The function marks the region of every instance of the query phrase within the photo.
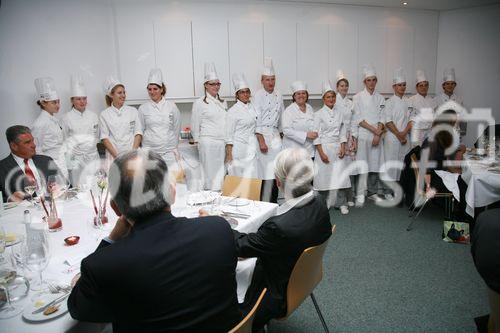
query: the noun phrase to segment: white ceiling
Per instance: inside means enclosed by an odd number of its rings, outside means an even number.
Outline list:
[[[379,7],[402,8],[421,9],[432,10],[448,10],[473,7],[495,4],[500,4],[500,1],[496,0],[406,0],[408,4],[406,6],[402,5],[403,0],[264,0],[271,2],[290,2],[305,3],[328,4],[339,4],[350,5],[371,6]]]

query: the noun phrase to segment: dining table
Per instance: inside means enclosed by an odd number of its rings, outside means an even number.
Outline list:
[[[71,284],[71,280],[79,273],[81,260],[95,251],[102,238],[106,237],[115,225],[117,218],[108,201],[106,210],[109,222],[101,228],[94,228],[94,208],[91,197],[88,191],[77,192],[73,198],[56,200],[57,210],[63,224],[62,229],[56,232],[49,232],[50,260],[47,267],[43,272],[43,280],[52,281],[57,285],[67,286]],[[176,184],[176,200],[171,206],[173,216],[197,217],[201,207],[213,215],[225,214],[231,216],[228,221],[232,228],[243,233],[256,232],[265,221],[276,214],[278,205],[272,203],[220,196],[220,192],[203,191],[199,192],[190,192],[185,184]],[[110,329],[110,325],[106,323],[94,323],[82,322],[72,319],[71,315],[67,312],[59,317],[42,321],[29,321],[23,313],[11,318],[0,320],[0,332],[46,333],[67,332],[102,332]],[[39,205],[35,206],[27,201],[23,201],[15,206],[11,205],[2,211],[0,218],[0,224],[4,229],[6,233],[22,238],[25,233],[24,215],[26,210],[30,211],[31,223],[42,223],[44,212]],[[238,302],[242,302],[251,280],[256,260],[255,258],[239,259],[236,268]],[[27,296],[15,304],[28,309],[37,301],[31,290]],[[36,274],[18,266],[18,274],[23,275],[31,279],[36,279]],[[73,245],[65,244],[65,239],[71,236],[80,236],[78,244]],[[12,251],[8,247],[3,255],[8,255]]]

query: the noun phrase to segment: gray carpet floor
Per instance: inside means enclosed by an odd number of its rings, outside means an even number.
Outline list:
[[[314,292],[331,332],[476,332],[474,318],[489,313],[485,285],[475,269],[470,253],[470,245],[445,243],[441,238],[443,215],[442,209],[436,206],[426,207],[412,231],[407,232],[408,216],[406,208],[380,208],[370,201],[362,208],[351,208],[349,214],[344,216],[337,210],[331,210],[332,222],[337,228],[326,251],[324,261],[325,268],[323,280]],[[272,321],[267,329],[269,333],[290,332],[324,332],[311,300],[307,299],[287,321]]]

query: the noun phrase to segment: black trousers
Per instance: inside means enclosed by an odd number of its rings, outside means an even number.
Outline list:
[[[473,219],[466,212],[466,201],[465,196],[467,189],[467,185],[460,175],[458,176],[457,183],[459,188],[460,196],[460,201],[455,207],[454,216],[458,221],[473,223]],[[444,193],[451,193],[444,184],[441,178],[433,170],[431,173],[431,187],[436,188],[437,192]],[[471,231],[473,226],[471,225]]]
[[[268,290],[261,303],[255,315],[252,327],[252,332],[259,332],[271,319],[284,317],[286,313],[286,303],[284,299],[273,297],[268,289]],[[249,313],[255,304],[263,289],[267,288],[262,267],[257,260],[257,263],[253,274],[251,283],[246,293],[244,302],[240,305],[240,309],[244,318]]]

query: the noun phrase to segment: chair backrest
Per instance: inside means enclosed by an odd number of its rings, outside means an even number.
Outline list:
[[[287,292],[287,312],[285,318],[289,316],[294,310],[298,308],[303,301],[310,295],[322,279],[323,273],[323,265],[322,261],[326,247],[327,247],[330,238],[320,245],[305,249],[297,261],[292,272],[288,283]],[[332,228],[332,235],[334,232],[336,227],[335,224]]]
[[[237,197],[244,198],[252,200],[260,200],[262,180],[259,179],[245,178],[234,176],[230,176],[225,176],[222,188],[222,195],[225,196]]]
[[[229,331],[229,333],[252,333],[252,328],[253,320],[255,316],[257,310],[260,305],[261,302],[267,291],[267,290],[268,289],[264,288],[255,304],[251,310],[239,324]]]

